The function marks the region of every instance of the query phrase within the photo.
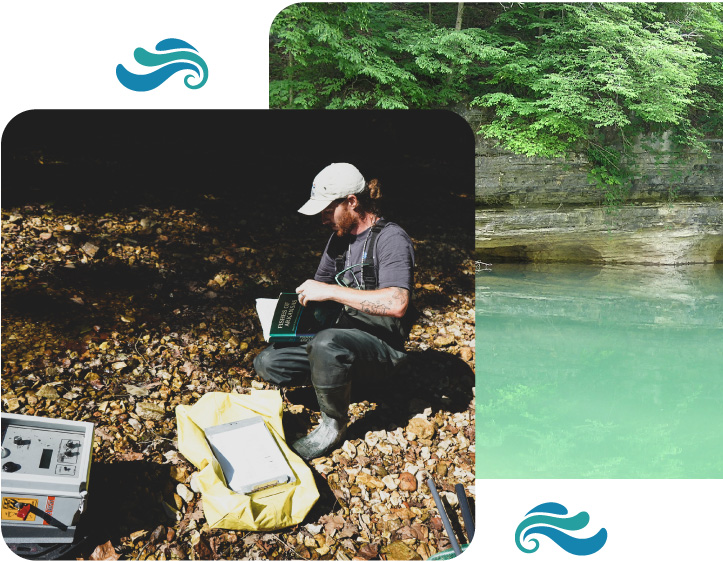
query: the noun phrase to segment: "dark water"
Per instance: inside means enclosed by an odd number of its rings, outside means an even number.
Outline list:
[[[723,478],[723,268],[716,266],[656,267],[501,266],[477,274],[477,432],[477,478]]]

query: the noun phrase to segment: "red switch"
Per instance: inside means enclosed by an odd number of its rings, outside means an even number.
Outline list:
[[[29,513],[32,506],[29,504],[25,504],[22,508],[18,510],[17,515],[20,518],[24,521],[27,517]]]

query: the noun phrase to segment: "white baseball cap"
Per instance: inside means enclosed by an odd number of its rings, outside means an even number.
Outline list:
[[[307,215],[317,214],[327,207],[332,201],[344,198],[349,195],[361,193],[365,189],[366,183],[365,179],[356,167],[347,163],[332,163],[317,174],[313,182],[310,198],[298,211]]]

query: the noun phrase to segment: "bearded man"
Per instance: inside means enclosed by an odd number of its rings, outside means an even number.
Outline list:
[[[352,382],[365,385],[370,379],[383,380],[405,356],[404,345],[411,322],[411,298],[414,274],[414,251],[411,239],[400,226],[383,218],[380,211],[381,188],[377,180],[366,181],[357,168],[347,163],[334,163],[323,169],[314,179],[310,198],[298,211],[307,215],[321,214],[322,223],[334,229],[314,277],[305,281],[296,289],[300,303],[305,306],[311,302],[336,301],[344,307],[334,327],[320,331],[310,342],[302,344],[275,343],[260,353],[254,361],[255,370],[264,379],[275,384],[293,386],[312,383],[320,406],[321,422],[310,434],[295,442],[291,447],[305,460],[321,457],[340,444],[346,432]]]

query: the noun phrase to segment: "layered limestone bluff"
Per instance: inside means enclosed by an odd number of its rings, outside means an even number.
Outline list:
[[[477,135],[476,140],[476,240],[477,258],[489,263],[512,262],[548,262],[646,264],[674,265],[723,262],[723,139],[706,139],[711,156],[677,149],[666,136],[655,142],[640,138],[635,147],[635,179],[625,204],[616,207],[604,204],[603,192],[590,182],[588,175],[590,165],[582,154],[567,158],[547,159],[514,154]],[[475,131],[478,127],[479,116],[468,112],[464,116]]]
[[[679,265],[723,262],[723,202],[706,203],[644,204],[627,205],[612,213],[599,206],[560,206],[555,209],[522,207],[508,208],[478,208],[476,216],[476,246],[478,259],[491,263],[510,262],[557,262]]]

